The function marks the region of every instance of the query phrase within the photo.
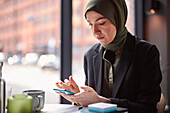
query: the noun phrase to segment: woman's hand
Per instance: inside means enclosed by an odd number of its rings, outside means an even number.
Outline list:
[[[55,92],[59,94],[69,101],[73,103],[77,103],[75,104],[79,105],[74,98],[75,98],[75,95],[66,95],[57,91]]]
[[[72,102],[79,103],[80,105],[84,107],[84,106],[88,106],[90,104],[100,102],[110,103],[110,100],[104,97],[99,96],[94,89],[88,86],[84,86],[86,87],[79,87],[85,91],[80,93],[79,93],[75,95],[73,96],[75,97],[71,97]]]
[[[62,96],[69,101],[78,104],[76,105],[80,105],[84,107],[90,105],[88,104],[98,103],[96,102],[101,102],[110,103],[110,100],[104,97],[98,95],[94,89],[88,86],[84,86],[86,87],[79,87],[83,90],[85,91],[78,93],[77,93],[74,95],[66,95],[56,91],[56,93],[60,94]]]
[[[69,78],[69,80],[67,79],[65,79],[63,83],[62,81],[56,83],[57,87],[61,89],[64,89],[70,91],[74,93],[79,93],[80,91],[78,86],[74,80],[73,79],[71,75]],[[63,95],[62,94],[62,96],[63,96]]]

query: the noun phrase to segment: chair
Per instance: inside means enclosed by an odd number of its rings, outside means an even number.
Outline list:
[[[156,107],[157,109],[157,113],[164,113],[165,108],[166,104],[166,101],[164,96],[162,92],[161,95],[161,97],[159,102],[158,102]]]

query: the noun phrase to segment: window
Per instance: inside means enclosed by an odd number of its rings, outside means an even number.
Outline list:
[[[52,90],[55,86],[56,81],[60,79],[60,73],[59,69],[60,61],[59,55],[60,56],[59,50],[60,48],[59,43],[60,45],[60,0],[45,0],[47,1],[41,0],[10,0],[6,1],[0,1],[0,33],[1,53],[5,54],[5,59],[1,60],[5,62],[2,72],[3,76],[5,79],[8,85],[12,87],[12,94],[17,94],[22,93],[23,90],[32,89],[40,89],[45,91],[46,98],[45,103],[59,103],[59,96]]]

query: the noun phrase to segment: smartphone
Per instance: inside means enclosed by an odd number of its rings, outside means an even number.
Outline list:
[[[66,95],[73,95],[76,94],[67,90],[61,89],[52,89],[56,91],[57,91]]]

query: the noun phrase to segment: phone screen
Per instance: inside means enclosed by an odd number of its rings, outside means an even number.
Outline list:
[[[57,91],[66,95],[73,95],[76,94],[67,90],[61,89],[52,89],[56,91]]]

